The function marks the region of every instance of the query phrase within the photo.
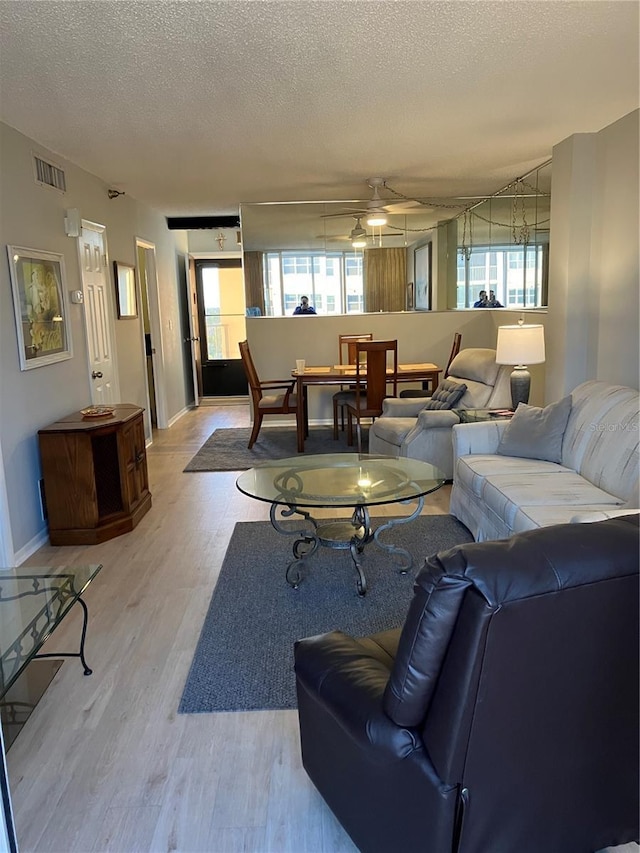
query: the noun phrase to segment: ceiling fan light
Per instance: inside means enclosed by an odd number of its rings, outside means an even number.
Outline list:
[[[367,244],[366,237],[364,236],[356,236],[352,241],[352,248],[365,248]]]
[[[385,214],[381,212],[377,211],[371,213],[367,218],[367,224],[372,227],[379,226],[383,226],[387,224],[387,218]]]

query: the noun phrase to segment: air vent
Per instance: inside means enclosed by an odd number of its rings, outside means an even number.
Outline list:
[[[62,192],[66,192],[66,181],[64,171],[54,164],[46,161],[34,154],[35,179],[38,184],[51,187]]]

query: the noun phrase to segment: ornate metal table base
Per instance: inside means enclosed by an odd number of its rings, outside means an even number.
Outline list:
[[[364,596],[368,588],[361,558],[366,545],[372,541],[389,555],[402,575],[412,567],[413,559],[407,549],[380,541],[380,536],[383,531],[414,520],[421,512],[424,505],[424,496],[420,497],[399,502],[405,504],[416,503],[416,509],[406,518],[390,519],[372,532],[368,507],[361,505],[356,506],[350,521],[336,521],[320,524],[307,512],[298,508],[295,504],[284,505],[272,503],[270,511],[270,520],[275,530],[285,535],[298,537],[292,547],[294,559],[287,567],[285,575],[287,582],[296,590],[304,577],[305,561],[314,554],[320,545],[336,549],[349,549],[357,573],[356,586],[359,595]],[[294,515],[302,516],[307,526],[296,529],[288,529],[280,524],[280,519],[289,519]]]

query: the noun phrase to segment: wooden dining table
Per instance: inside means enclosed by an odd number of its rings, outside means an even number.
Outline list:
[[[356,374],[356,368],[352,365],[335,365],[331,366],[305,366],[304,373],[299,373],[295,368],[291,373],[292,377],[296,379],[297,406],[296,410],[297,448],[299,453],[304,452],[305,437],[308,433],[308,413],[307,390],[310,385],[339,385],[346,384],[354,379]],[[430,381],[432,391],[437,386],[442,369],[432,363],[398,364],[396,378],[398,383],[424,381]],[[393,370],[388,370],[389,382],[393,381]]]

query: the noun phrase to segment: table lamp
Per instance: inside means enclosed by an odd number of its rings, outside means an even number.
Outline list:
[[[541,363],[545,361],[544,327],[540,325],[525,325],[522,320],[516,325],[499,326],[497,335],[496,362],[500,364],[515,365],[510,377],[512,404],[514,411],[520,402],[527,403],[529,398],[531,377],[526,365]]]

